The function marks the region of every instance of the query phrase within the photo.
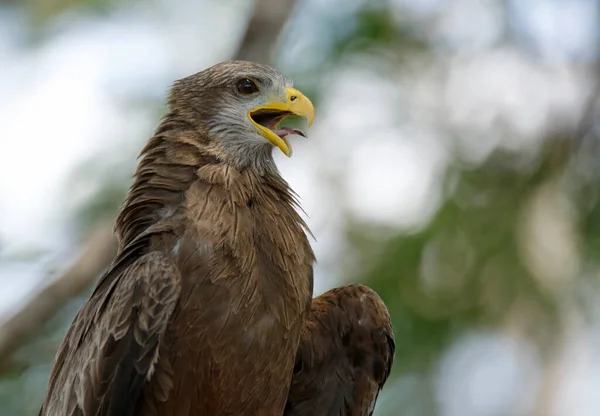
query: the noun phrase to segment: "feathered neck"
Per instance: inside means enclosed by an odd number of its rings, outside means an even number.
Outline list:
[[[163,121],[139,155],[140,160],[134,176],[134,180],[115,225],[115,230],[121,250],[137,237],[168,214],[169,210],[180,204],[185,192],[196,177],[195,173],[197,166],[203,163],[200,149],[191,138],[191,130],[189,125],[168,115]],[[189,142],[184,139],[190,137]]]
[[[198,131],[189,123],[178,118],[173,114],[168,114],[157,129],[154,135],[140,153],[140,160],[134,176],[134,181],[116,222],[115,229],[120,251],[153,226],[172,217],[185,198],[186,193],[194,181],[200,180],[212,183],[221,182],[230,194],[232,202],[246,203],[259,194],[266,194],[283,202],[293,211],[299,207],[294,193],[276,169],[262,169],[256,166],[248,166],[241,169],[231,163],[205,135]],[[310,233],[303,221],[297,215],[298,223]]]

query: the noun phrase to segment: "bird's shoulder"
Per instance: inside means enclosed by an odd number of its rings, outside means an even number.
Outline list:
[[[349,285],[333,289],[319,296],[313,300],[308,320],[304,327],[297,355],[293,379],[285,415],[292,416],[310,413],[317,414],[362,415],[371,415],[379,393],[389,376],[393,361],[395,346],[391,323],[387,308],[376,292],[363,285]]]
[[[353,284],[332,289],[317,297],[312,302],[309,321],[305,327],[304,337],[319,337],[330,338],[332,343],[326,342],[315,345],[311,353],[323,358],[336,350],[345,352],[347,357],[352,357],[355,364],[360,364],[364,352],[383,360],[381,371],[375,371],[373,375],[379,382],[383,382],[389,374],[395,347],[393,330],[388,310],[380,296],[374,291],[368,287],[360,284]]]

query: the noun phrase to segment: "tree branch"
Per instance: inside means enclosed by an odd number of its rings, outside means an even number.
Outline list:
[[[272,62],[272,55],[283,26],[287,21],[295,5],[295,0],[257,0],[245,34],[238,46],[237,50],[234,56],[235,59],[253,61],[267,64]]]
[[[50,279],[51,283],[33,295],[19,311],[4,321],[0,327],[0,361],[5,361],[17,349],[24,344],[40,330],[51,318],[55,316],[68,301],[83,292],[110,263],[116,253],[116,239],[113,235],[111,224],[101,223],[90,234],[86,241],[84,250],[72,266],[56,279]]]

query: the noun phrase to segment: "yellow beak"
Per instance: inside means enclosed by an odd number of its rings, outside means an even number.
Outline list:
[[[259,130],[263,136],[282,151],[289,158],[292,154],[292,148],[284,135],[279,135],[271,129],[277,129],[278,124],[286,117],[291,116],[298,116],[307,119],[309,129],[314,121],[314,108],[312,102],[303,94],[300,91],[293,88],[286,88],[286,98],[282,101],[275,101],[249,111],[248,116],[250,120]],[[268,127],[258,123],[251,117],[258,112],[274,112],[274,123]]]

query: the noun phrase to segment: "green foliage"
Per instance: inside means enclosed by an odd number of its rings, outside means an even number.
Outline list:
[[[368,6],[359,10],[349,31],[343,31],[335,41],[331,49],[333,59],[342,59],[351,54],[369,54],[380,51],[387,54],[390,50],[399,55],[410,55],[427,49],[429,45],[414,34],[410,27],[401,25],[398,21],[394,20],[393,15],[388,8]]]
[[[21,0],[17,1],[13,0],[8,2],[13,2],[25,7],[34,24],[38,25],[42,25],[49,22],[55,17],[65,12],[78,10],[96,14],[105,14],[111,11],[119,1],[115,0]]]
[[[370,263],[375,265],[364,275],[364,280],[382,295],[392,314],[397,337],[399,341],[397,371],[423,369],[430,365],[457,335],[472,326],[494,326],[502,324],[507,310],[525,297],[529,306],[536,314],[547,318],[547,323],[551,325],[556,310],[552,297],[543,291],[522,263],[518,249],[517,234],[520,208],[536,185],[535,175],[523,175],[516,171],[507,169],[501,171],[491,162],[482,167],[461,173],[459,183],[430,224],[423,230],[411,235],[398,235],[383,243],[383,252]]]

